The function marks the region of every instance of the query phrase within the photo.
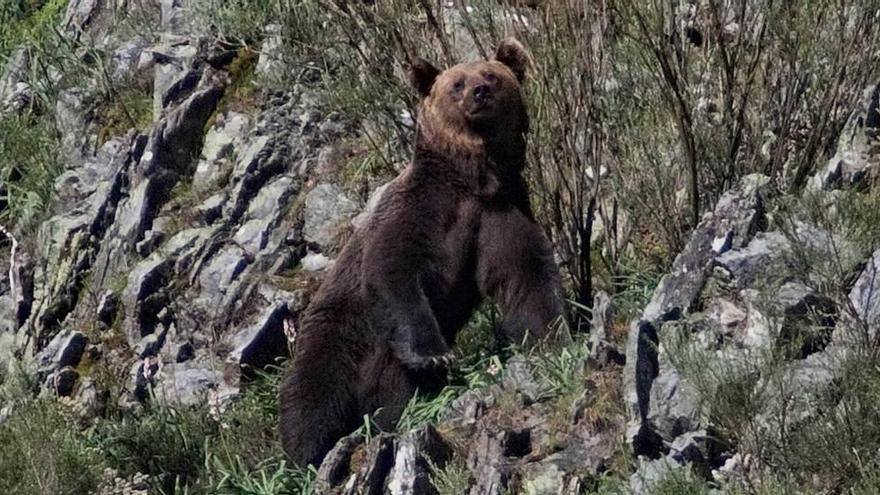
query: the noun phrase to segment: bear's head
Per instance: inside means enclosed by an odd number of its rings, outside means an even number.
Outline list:
[[[521,141],[528,128],[528,119],[525,109],[522,86],[528,64],[529,56],[521,44],[510,37],[499,45],[492,60],[459,64],[442,71],[423,59],[413,61],[410,74],[410,82],[421,97],[418,112],[420,138],[433,147],[438,147],[446,151],[471,153],[486,145],[503,147],[510,143]]]

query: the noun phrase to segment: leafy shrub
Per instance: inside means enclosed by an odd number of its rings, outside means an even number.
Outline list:
[[[0,492],[25,495],[62,494],[72,495],[93,492],[100,484],[103,462],[100,452],[87,444],[79,432],[79,427],[74,417],[52,398],[46,397],[27,401],[6,402],[12,409],[11,415],[0,424],[0,477]]]
[[[60,17],[67,5],[67,0],[7,0],[0,5],[0,66],[4,65],[7,58],[13,50],[24,44],[40,41],[50,36]]]
[[[52,123],[45,118],[27,113],[21,116],[12,115],[0,118],[0,183],[4,186],[0,192],[0,203],[6,206],[0,209],[0,221],[6,222],[10,220],[21,226],[31,224],[40,217],[53,192],[52,186],[55,176],[61,171],[58,156],[57,134]]]

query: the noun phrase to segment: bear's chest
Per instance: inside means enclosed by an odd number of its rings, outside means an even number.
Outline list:
[[[478,208],[473,204],[465,202],[456,209],[456,214],[447,220],[436,258],[422,278],[422,287],[433,309],[439,325],[446,339],[450,342],[454,341],[454,336],[458,329],[465,323],[480,300],[476,277],[476,253],[480,214]]]
[[[448,217],[444,220],[442,240],[439,251],[438,261],[434,267],[440,277],[450,281],[460,279],[463,273],[472,273],[475,253],[480,214],[478,202],[466,199],[461,201]]]

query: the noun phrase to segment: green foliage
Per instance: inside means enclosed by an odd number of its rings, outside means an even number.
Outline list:
[[[628,479],[619,473],[605,472],[600,477],[597,482],[595,489],[587,492],[590,493],[594,493],[598,495],[623,495],[628,493]]]
[[[405,81],[406,65],[416,55],[447,67],[469,52],[486,57],[501,38],[516,34],[533,53],[534,63],[526,89],[532,122],[529,177],[536,213],[558,246],[578,305],[586,308],[594,279],[610,291],[623,319],[638,314],[697,219],[729,185],[748,172],[764,172],[784,189],[799,190],[806,176],[829,154],[856,95],[877,76],[878,25],[870,5],[851,1],[775,2],[722,12],[723,2],[703,2],[697,13],[707,43],[699,48],[689,45],[676,14],[663,3],[552,1],[533,11],[481,0],[450,12],[437,2],[340,2],[329,0],[206,0],[193,3],[197,19],[220,40],[240,50],[229,68],[231,81],[222,108],[250,107],[254,93],[254,66],[268,25],[279,38],[282,63],[294,69],[277,81],[257,81],[269,89],[308,84],[324,106],[360,123],[361,141],[371,148],[343,176],[365,177],[385,173],[410,155],[415,100]],[[119,414],[101,420],[81,434],[60,405],[51,399],[22,400],[0,432],[0,481],[9,493],[55,493],[58,486],[87,492],[98,487],[97,469],[111,466],[124,475],[147,473],[155,490],[167,493],[307,493],[315,472],[290,468],[281,456],[277,438],[277,375],[269,374],[249,386],[242,399],[217,417],[203,406],[191,409],[153,405],[137,416]],[[680,332],[668,331],[663,341],[676,365],[705,400],[703,411],[720,428],[721,439],[752,450],[762,462],[785,474],[783,481],[763,473],[746,493],[795,493],[817,478],[838,493],[874,493],[878,485],[880,376],[872,353],[841,376],[841,397],[823,398],[823,413],[781,443],[765,437],[753,420],[766,390],[784,388],[784,365],[775,353],[749,355],[748,364],[712,360],[711,350],[693,346]],[[30,113],[0,119],[0,181],[6,190],[0,220],[31,227],[46,207],[59,166],[57,134],[48,112],[61,88],[89,81],[99,121],[99,141],[150,124],[151,88],[110,80],[104,53],[63,38],[54,30],[66,0],[11,0],[0,5],[0,62],[21,45],[32,59],[29,77],[38,99]],[[460,333],[451,384],[435,396],[415,395],[396,426],[400,431],[437,421],[445,407],[467,390],[496,383],[513,349],[499,349],[496,310],[487,307]],[[819,198],[804,212],[800,203],[781,209],[779,220],[807,219],[856,244],[861,256],[876,248],[880,233],[880,200],[876,194],[846,190],[830,204]],[[568,402],[585,389],[586,343],[577,338],[572,344],[530,354],[529,362],[547,393],[546,406],[568,413]],[[460,459],[431,472],[440,493],[462,493],[469,474]],[[841,301],[851,277],[837,260],[828,260],[820,285]],[[662,482],[656,493],[707,493],[708,486],[687,471]],[[181,211],[191,202],[184,181],[176,194]],[[368,415],[359,433],[369,438],[379,430]],[[609,477],[599,490],[617,491],[623,477]],[[61,446],[45,454],[47,461],[34,457],[40,445]],[[728,22],[739,27],[732,37],[725,30]]]
[[[53,180],[60,170],[58,155],[57,133],[48,119],[29,113],[19,116],[12,115],[0,118],[0,185],[5,186],[5,197],[0,197],[0,203],[6,203],[6,209],[0,209],[0,221],[5,222],[11,220],[21,226],[33,225],[35,221],[39,219],[53,192]]]
[[[2,379],[0,385],[0,443],[3,447],[0,451],[0,492],[26,495],[90,493],[98,487],[105,465],[99,451],[92,448],[80,433],[80,426],[77,418],[58,402],[48,395],[35,398],[30,395],[35,386],[18,361],[2,362]]]
[[[382,428],[377,424],[373,418],[374,414],[363,414],[361,425],[352,434],[362,437],[367,442],[373,438],[377,434],[382,432]]]
[[[144,84],[137,81],[128,81],[114,86],[113,94],[106,98],[99,99],[95,113],[98,123],[98,145],[102,144],[110,138],[123,135],[130,129],[144,130],[153,122],[153,96],[151,84]]]
[[[498,351],[497,335],[500,331],[500,320],[498,308],[492,303],[484,303],[474,314],[466,325],[461,329],[456,337],[455,353],[461,367],[465,368]]]
[[[844,189],[832,195],[809,192],[800,197],[778,199],[775,217],[776,227],[782,230],[793,244],[794,248],[788,263],[795,275],[813,285],[823,293],[839,299],[848,292],[853,276],[852,268],[856,261],[867,259],[880,245],[880,193],[876,188],[866,192]],[[798,227],[804,224],[812,225],[825,231],[826,235],[820,242],[806,238],[798,232]]]
[[[878,75],[876,50],[880,32],[871,7],[855,2],[820,1],[809,16],[788,3],[744,3],[742,9],[716,2],[697,6],[693,19],[702,30],[705,44],[695,48],[686,37],[680,12],[657,2],[647,5],[627,0],[610,5],[563,0],[547,2],[534,12],[483,0],[468,2],[468,9],[448,9],[436,2],[336,2],[328,0],[233,1],[208,0],[196,8],[202,20],[219,38],[253,50],[272,23],[282,58],[304,68],[273,84],[283,87],[307,81],[326,108],[361,123],[361,138],[372,150],[363,160],[351,160],[352,174],[381,174],[408,157],[413,135],[414,96],[406,82],[406,67],[416,55],[444,67],[474,56],[488,57],[501,38],[515,34],[534,55],[526,92],[532,118],[528,174],[536,213],[555,241],[578,304],[589,305],[597,260],[608,288],[626,290],[632,266],[667,267],[698,220],[723,191],[746,173],[764,172],[785,189],[801,189],[805,176],[827,157],[857,96]]]
[[[92,493],[111,480],[103,480],[102,473],[105,468],[112,468],[124,479],[138,473],[147,475],[152,492],[170,494],[310,495],[315,471],[297,469],[286,463],[277,439],[277,374],[260,374],[258,379],[249,385],[243,397],[222,414],[212,414],[207,405],[192,407],[176,407],[153,404],[137,415],[119,414],[100,419],[85,429],[60,402],[51,397],[30,398],[27,384],[17,385],[10,379],[5,380],[1,397],[4,404],[13,404],[12,414],[0,430],[0,489],[5,493],[40,494],[69,494]]]
[[[860,480],[847,492],[853,495],[869,495],[877,493],[880,493],[880,466],[876,465],[876,461],[867,465],[859,466],[861,473]]]
[[[0,492],[25,495],[62,494],[76,495],[95,491],[99,484],[103,463],[100,452],[90,447],[79,433],[77,422],[54,398],[45,397],[38,399],[5,403],[12,406],[12,414],[0,427],[0,488]]]
[[[312,484],[317,473],[312,467],[306,470],[291,469],[284,460],[279,461],[276,457],[271,457],[255,464],[253,460],[245,460],[241,455],[236,455],[233,461],[226,463],[215,462],[211,467],[216,471],[216,475],[220,477],[215,490],[209,493],[236,495],[242,494],[253,495],[311,495],[313,491]]]
[[[513,349],[507,348],[502,353],[489,355],[470,364],[463,365],[453,370],[454,382],[461,383],[465,390],[487,387],[497,382],[503,372],[507,359],[511,356]]]
[[[705,414],[711,417],[713,423],[719,425],[724,435],[735,438],[744,435],[740,428],[749,427],[760,406],[756,401],[760,391],[755,389],[762,372],[766,375],[778,373],[782,363],[776,364],[771,351],[756,350],[737,361],[717,359],[713,348],[691,341],[693,330],[687,323],[678,325],[665,325],[661,337],[661,346],[665,348],[673,365],[682,372],[687,385],[695,388],[703,400],[702,407]]]
[[[281,27],[286,47],[290,50],[289,55],[317,54],[321,49],[319,41],[327,39],[327,32],[324,22],[325,18],[320,15],[319,3],[314,0],[257,0],[205,0],[193,5],[194,12],[200,23],[220,40],[232,44],[240,45],[253,51],[259,50],[259,42],[265,37],[267,26],[276,25]]]
[[[583,390],[587,372],[586,363],[589,352],[587,344],[583,338],[577,338],[570,343],[537,353],[529,356],[529,360],[544,391],[548,398],[553,398],[570,396]]]
[[[817,415],[799,426],[791,435],[784,436],[784,443],[770,445],[767,451],[769,464],[781,466],[795,480],[806,486],[817,481],[838,491],[877,485],[876,469],[880,445],[880,363],[860,355],[847,365],[839,379],[839,397],[821,397],[817,399]]]
[[[701,412],[717,429],[717,440],[737,447],[737,451],[753,456],[758,464],[786,476],[780,480],[767,473],[761,473],[755,482],[767,486],[757,493],[812,493],[819,485],[838,493],[869,493],[876,482],[877,453],[880,449],[880,363],[871,347],[856,349],[839,363],[840,369],[835,375],[833,392],[804,395],[804,389],[792,387],[791,362],[779,357],[786,352],[776,349],[754,350],[731,359],[719,360],[715,351],[691,340],[692,331],[685,325],[665,325],[661,343],[684,378],[680,386],[694,387],[701,398]],[[809,401],[810,415],[789,417],[796,408],[803,407],[804,401]],[[754,493],[751,489],[741,493]]]
[[[690,470],[685,467],[680,469],[672,469],[659,481],[650,488],[653,495],[709,495],[711,492],[709,484]]]
[[[721,360],[715,348],[693,338],[695,332],[709,330],[692,327],[693,323],[664,324],[660,343],[683,376],[682,386],[693,386],[702,400],[701,413],[718,428],[718,440],[737,446],[738,451],[754,456],[756,464],[785,475],[781,479],[765,471],[756,476],[755,483],[763,487],[757,493],[813,493],[818,487],[839,493],[870,492],[876,479],[876,453],[880,447],[877,399],[880,370],[876,345],[850,303],[849,291],[860,270],[857,261],[868,258],[880,245],[878,196],[876,191],[841,190],[832,195],[811,193],[775,200],[770,217],[775,228],[784,231],[791,244],[786,271],[764,289],[772,294],[784,281],[797,280],[836,303],[838,332],[859,332],[846,354],[831,354],[834,381],[826,392],[809,392],[793,384],[793,364],[789,358],[802,354],[803,343],[815,326],[811,319],[827,316],[818,314],[797,323],[797,334],[789,340],[780,339],[781,322],[767,321],[774,345],[767,348],[741,349]],[[774,315],[775,309],[755,301],[756,309],[765,315]],[[792,413],[807,406],[811,414]]]
[[[442,414],[446,409],[463,391],[463,387],[445,387],[442,391],[435,396],[423,396],[417,393],[413,396],[407,404],[397,424],[396,429],[400,431],[407,431],[415,429],[426,424],[435,424],[440,418]]]
[[[6,0],[0,6],[0,66],[2,66],[13,49],[27,43],[39,42],[49,37],[67,5],[68,0]]]
[[[311,485],[316,473],[311,468],[300,469],[288,464],[284,457],[277,437],[278,409],[277,391],[280,380],[280,369],[275,368],[271,373],[257,372],[257,380],[248,386],[242,399],[221,415],[215,440],[208,446],[204,467],[200,474],[200,485],[206,487],[204,492],[209,493],[268,495],[307,495],[311,493]]]
[[[7,198],[0,197],[0,203],[8,202],[7,209],[0,209],[0,221],[9,222],[19,230],[31,230],[45,213],[54,180],[62,168],[58,151],[60,134],[56,129],[53,113],[61,90],[73,86],[87,87],[86,101],[94,112],[98,126],[98,144],[131,128],[144,129],[152,120],[152,85],[129,80],[115,82],[109,72],[109,53],[96,49],[86,35],[76,40],[63,33],[58,26],[69,0],[9,0],[0,4],[0,67],[4,66],[13,50],[21,48],[27,59],[26,71],[21,77],[29,84],[35,100],[22,116],[8,115],[0,117],[0,185],[5,185]],[[145,7],[136,14],[119,14],[113,21],[114,28],[136,30],[139,35],[150,36],[145,24],[152,21],[151,10]]]
[[[459,495],[467,492],[469,485],[471,474],[463,459],[459,457],[455,457],[440,468],[429,460],[430,472],[430,482],[437,491],[438,495]]]
[[[0,222],[26,228],[33,227],[48,203],[52,190],[52,182],[61,169],[58,160],[57,134],[51,117],[31,107],[22,116],[8,115],[0,116],[0,190],[0,205],[5,204],[6,208],[0,208]],[[67,4],[67,0],[10,0],[0,4],[0,67],[4,67],[13,49],[23,47],[29,50],[28,56],[33,57],[30,48],[44,46],[56,37],[54,29]],[[33,90],[40,96],[40,88],[32,83]]]
[[[204,461],[207,438],[217,433],[216,425],[205,411],[162,407],[151,407],[146,413],[138,417],[124,416],[117,421],[104,421],[97,428],[92,439],[96,448],[103,452],[111,466],[120,470],[123,475],[130,475],[139,472],[156,476],[156,488],[169,492],[175,486],[187,485],[195,480]]]
[[[634,268],[622,263],[616,276],[612,279],[614,298],[614,304],[618,313],[630,319],[635,318],[649,302],[662,276],[656,268],[646,264]]]

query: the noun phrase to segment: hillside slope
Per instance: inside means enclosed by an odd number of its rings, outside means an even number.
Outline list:
[[[402,2],[344,4],[317,0],[269,2],[156,0],[35,0],[0,8],[0,388],[0,491],[15,493],[385,493],[399,494],[762,493],[877,493],[880,443],[880,279],[880,71],[876,6],[820,1],[818,26],[781,6],[683,1],[673,12],[625,1],[615,6],[539,2],[531,7],[482,1],[465,8]],[[437,396],[414,397],[395,431],[378,432],[368,416],[358,431],[342,440],[321,467],[288,466],[276,437],[278,369],[296,341],[297,319],[345,239],[362,224],[383,188],[408,161],[414,102],[403,77],[407,58],[420,54],[442,62],[478,57],[505,33],[518,36],[532,49],[530,183],[539,218],[554,241],[578,333],[573,343],[533,354],[496,343],[497,309],[485,304],[461,334],[451,384]]]

